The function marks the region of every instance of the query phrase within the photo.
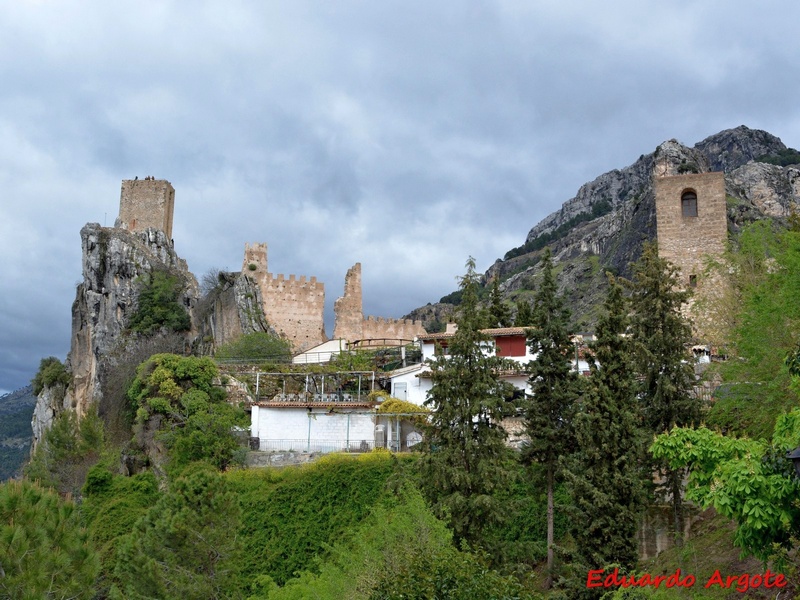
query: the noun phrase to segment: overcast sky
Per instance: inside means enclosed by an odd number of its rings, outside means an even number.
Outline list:
[[[198,278],[211,267],[239,270],[245,242],[268,242],[270,272],[314,276],[325,282],[329,334],[334,300],[342,294],[345,270],[362,261],[365,313],[396,318],[453,290],[470,254],[482,270],[524,239],[530,228],[576,194],[580,185],[609,170],[626,166],[670,137],[691,145],[718,131],[743,124],[771,132],[792,147],[800,147],[799,3],[771,1],[499,1],[198,1],[0,0],[0,393],[26,385],[44,355],[65,358],[69,346],[71,305],[81,273],[79,229],[88,221],[112,226],[118,212],[121,180],[150,175],[171,181],[176,191],[173,237],[176,249]]]

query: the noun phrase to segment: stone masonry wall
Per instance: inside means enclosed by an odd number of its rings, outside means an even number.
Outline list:
[[[369,316],[362,323],[362,335],[360,339],[378,340],[382,339],[393,340],[393,339],[412,340],[416,337],[427,333],[423,326],[422,321],[385,318]]]
[[[175,191],[169,181],[149,179],[141,180],[122,180],[119,216],[114,226],[136,232],[142,232],[149,228],[154,228],[164,232],[168,239],[172,239],[172,233]]]
[[[688,288],[690,284],[690,276],[696,276],[698,293],[711,283],[702,281],[707,257],[721,257],[724,252],[727,235],[726,198],[724,176],[722,172],[709,173],[680,175],[658,178],[654,180],[656,194],[657,236],[660,256],[670,261],[681,269],[683,285]],[[697,194],[697,217],[682,217],[681,194],[690,190]]]
[[[317,281],[315,276],[308,279],[304,276],[297,278],[293,274],[288,276],[271,274],[268,270],[267,255],[267,245],[263,243],[245,245],[242,273],[251,278],[257,283],[261,291],[264,313],[269,324],[281,335],[285,336],[291,343],[295,352],[301,352],[326,340],[324,329],[324,284]]]

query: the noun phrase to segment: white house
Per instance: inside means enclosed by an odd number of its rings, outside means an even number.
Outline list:
[[[436,333],[417,336],[422,352],[422,363],[394,371],[390,375],[392,396],[420,405],[424,403],[432,386],[429,374],[430,370],[425,361],[435,359],[437,346],[446,357],[448,353],[448,343],[455,333],[455,327],[449,324],[447,332]],[[506,327],[480,330],[488,338],[484,351],[487,355],[494,355],[506,358],[520,364],[520,371],[509,371],[500,375],[519,390],[528,391],[528,376],[523,372],[523,368],[527,363],[535,358],[528,347],[526,329],[522,327]],[[583,375],[589,375],[589,363],[578,356],[577,365],[574,358],[571,364]],[[584,340],[583,336],[575,336],[576,349]]]

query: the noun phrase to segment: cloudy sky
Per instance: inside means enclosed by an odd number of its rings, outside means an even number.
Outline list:
[[[690,145],[718,131],[743,124],[771,132],[791,147],[800,147],[799,2],[762,1],[483,1],[250,1],[0,0],[0,393],[26,385],[44,355],[67,356],[74,285],[81,279],[79,230],[86,221],[112,225],[119,209],[120,180],[151,175],[171,181],[176,190],[173,238],[178,252],[199,277],[211,267],[239,270],[245,242],[267,241],[271,272],[315,276],[325,282],[329,334],[333,301],[342,293],[344,273],[354,262],[362,261],[365,313],[396,317],[452,291],[469,254],[482,270],[524,239],[529,229],[575,194],[580,185],[609,170],[624,167],[671,137]]]

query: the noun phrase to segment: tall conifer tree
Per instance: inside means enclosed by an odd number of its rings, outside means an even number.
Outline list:
[[[536,357],[529,364],[529,385],[531,392],[526,398],[525,404],[526,432],[530,440],[525,455],[543,466],[546,475],[547,497],[547,543],[548,587],[552,581],[552,572],[554,560],[554,503],[553,492],[556,479],[560,474],[560,458],[570,454],[574,448],[572,421],[575,407],[580,391],[580,382],[571,364],[573,345],[568,324],[570,315],[562,296],[558,294],[549,247],[544,254],[542,280],[535,296],[533,322],[528,334],[528,342],[531,352]]]
[[[490,294],[490,303],[488,311],[488,328],[499,328],[511,326],[512,321],[510,308],[506,304],[503,299],[500,291],[498,277],[494,277]]]
[[[525,327],[530,326],[533,322],[533,312],[530,303],[524,299],[519,299],[516,304],[517,310],[514,322],[514,327]]]
[[[635,568],[638,558],[636,535],[639,516],[644,505],[644,475],[641,466],[642,450],[641,421],[632,366],[631,340],[624,336],[629,322],[621,285],[609,276],[610,287],[596,331],[597,339],[591,346],[590,377],[581,408],[575,418],[577,452],[571,461],[567,479],[574,503],[573,535],[579,564],[583,567],[581,584],[585,584],[586,569],[599,569],[615,563],[627,570]]]
[[[695,378],[687,347],[691,341],[691,326],[681,310],[692,294],[681,288],[678,267],[659,257],[657,244],[648,242],[639,261],[633,265],[633,279],[630,285],[632,310],[631,331],[634,345],[635,367],[640,379],[639,392],[641,399],[645,425],[654,433],[660,434],[675,426],[688,426],[699,422],[701,415],[701,402],[693,393]],[[672,502],[675,534],[680,543],[683,518],[682,501],[682,485],[683,471],[659,465],[664,477],[664,488]]]
[[[504,511],[494,495],[497,489],[508,483],[511,474],[508,468],[509,451],[505,444],[506,434],[500,422],[510,408],[511,386],[500,379],[499,372],[505,363],[504,359],[483,353],[489,339],[480,333],[481,317],[478,308],[478,280],[474,259],[470,258],[467,264],[467,271],[460,284],[463,295],[456,321],[458,327],[454,336],[448,340],[448,356],[440,356],[430,363],[433,385],[425,404],[433,410],[426,437],[426,455],[422,462],[422,485],[438,516],[448,518],[457,539],[479,544],[485,526],[500,522]]]

